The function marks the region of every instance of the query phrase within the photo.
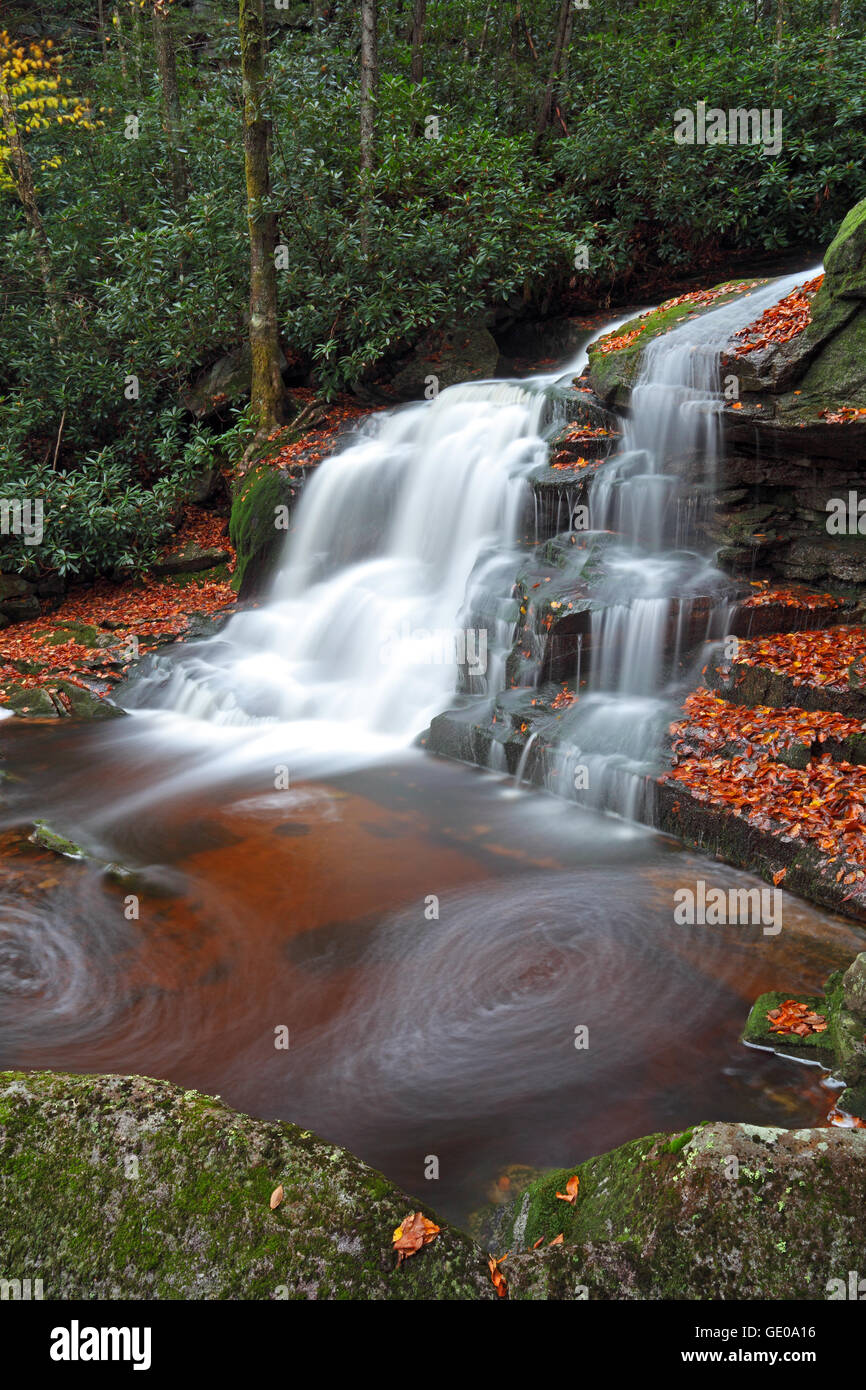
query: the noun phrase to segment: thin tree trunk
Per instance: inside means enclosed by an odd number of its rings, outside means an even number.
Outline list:
[[[423,36],[426,17],[427,0],[415,0],[413,16],[411,66],[411,74],[412,82],[416,85],[420,85],[423,80],[424,74]]]
[[[478,53],[476,63],[476,71],[480,68],[485,49],[491,9],[491,0],[488,0],[483,21]]]
[[[53,277],[50,245],[38,206],[30,161],[22,143],[15,114],[5,82],[0,78],[0,112],[14,170],[16,189],[34,238],[39,269],[45,291],[52,327],[53,340],[57,341],[60,336],[60,304]]]
[[[831,34],[835,35],[840,25],[841,13],[841,0],[834,0],[831,5],[829,26]]]
[[[553,54],[549,76],[537,122],[533,150],[534,154],[537,150],[549,122],[554,99],[554,93],[561,66],[569,23],[571,0],[560,0],[560,8]]]
[[[131,13],[132,41],[133,56],[136,74],[136,83],[138,91],[142,91],[142,43],[141,14],[138,0],[129,0]]]
[[[239,26],[244,105],[244,142],[250,258],[250,319],[249,336],[252,362],[251,407],[257,426],[256,441],[285,421],[286,399],[280,371],[277,317],[277,282],[274,256],[276,240],[275,218],[270,208],[270,181],[269,158],[270,128],[265,109],[266,55],[264,19],[264,0],[239,0]]]
[[[375,103],[378,81],[377,0],[362,0],[361,23],[360,129],[360,163],[361,209],[360,229],[362,254],[366,260],[369,256],[369,212],[370,192],[374,163]]]
[[[163,118],[163,126],[167,139],[173,198],[176,209],[181,210],[189,192],[189,185],[185,157],[181,147],[182,135],[182,119],[178,85],[174,45],[167,10],[161,0],[154,0],[152,15],[155,53],[161,86]]]
[[[118,48],[120,59],[122,75],[125,81],[128,79],[124,38],[121,19],[119,10],[116,5],[113,10],[113,17],[114,27],[116,31]]]
[[[104,5],[104,0],[98,0],[98,24],[102,48],[103,60],[105,62],[108,56],[105,24]]]

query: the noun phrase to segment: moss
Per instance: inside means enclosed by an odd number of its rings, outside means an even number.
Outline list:
[[[626,404],[644,349],[650,341],[672,330],[694,315],[701,315],[719,307],[748,292],[755,286],[765,284],[766,280],[737,282],[725,282],[732,287],[705,306],[692,301],[671,305],[663,305],[622,325],[615,330],[615,336],[624,338],[635,332],[639,335],[624,346],[609,352],[602,352],[604,339],[599,340],[589,346],[589,380],[594,391],[601,399],[620,405]]]
[[[217,1100],[142,1077],[80,1077],[48,1073],[0,1073],[0,1177],[0,1266],[5,1270],[40,1270],[48,1297],[273,1299],[278,1298],[495,1298],[484,1258],[468,1238],[440,1221],[441,1236],[398,1269],[391,1245],[393,1229],[410,1209],[431,1209],[404,1194],[351,1155],[292,1125],[241,1117]],[[271,1212],[269,1196],[280,1181],[286,1190],[282,1205]]]
[[[866,1133],[832,1130],[790,1131],[712,1122],[677,1135],[658,1135],[630,1143],[611,1153],[541,1178],[499,1218],[494,1249],[514,1251],[509,1260],[511,1297],[576,1297],[579,1283],[588,1289],[588,1297],[716,1298],[824,1298],[827,1280],[848,1268],[862,1246],[860,1227],[866,1184]],[[572,1207],[555,1197],[572,1171],[581,1177],[577,1201]],[[562,1231],[565,1246],[555,1255],[548,1243]]]
[[[263,463],[252,470],[243,481],[233,503],[230,518],[230,536],[237,558],[232,585],[244,597],[261,589],[273,573],[285,539],[285,530],[277,528],[278,508],[292,506],[293,494],[290,480],[284,472]]]

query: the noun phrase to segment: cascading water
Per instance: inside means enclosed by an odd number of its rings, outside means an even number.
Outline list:
[[[457,686],[479,694],[501,688],[514,621],[508,615],[520,521],[531,505],[527,477],[545,461],[548,449],[541,432],[557,412],[546,389],[563,375],[555,372],[523,382],[490,381],[451,386],[429,403],[370,418],[354,444],[323,462],[303,493],[282,565],[265,605],[236,615],[219,637],[155,659],[126,692],[125,707],[162,721],[162,733],[182,744],[198,741],[237,756],[229,731],[267,756],[280,751],[315,758],[356,760],[407,745],[449,701]],[[586,366],[586,352],[568,369],[569,377]]]
[[[388,753],[411,742],[460,692],[487,699],[505,687],[505,658],[516,628],[511,592],[519,561],[520,521],[531,512],[528,477],[546,461],[555,383],[583,370],[586,352],[565,371],[524,381],[467,383],[444,391],[432,402],[371,418],[353,445],[322,463],[302,496],[282,567],[264,606],[235,615],[221,636],[157,659],[129,690],[126,706],[158,720],[190,747],[205,728],[208,752],[228,747],[228,760],[279,754],[338,762]],[[643,815],[637,792],[657,748],[683,658],[725,630],[732,585],[702,554],[696,534],[701,507],[681,507],[678,486],[683,469],[698,469],[706,492],[716,470],[720,435],[719,354],[732,335],[800,282],[802,274],[778,282],[694,319],[651,341],[644,355],[620,452],[599,469],[589,492],[590,539],[605,531],[604,574],[592,619],[588,689],[562,719],[557,735],[562,761],[590,767],[584,800],[632,817]]]
[[[563,753],[556,771],[558,784],[570,784],[562,769],[580,759],[590,772],[581,799],[636,819],[647,817],[644,774],[652,770],[662,731],[673,709],[670,696],[682,686],[683,660],[726,632],[730,611],[731,583],[703,554],[699,526],[704,517],[701,503],[682,506],[678,490],[683,477],[696,479],[710,506],[720,460],[722,395],[719,357],[731,338],[804,279],[800,273],[747,294],[651,340],[643,354],[620,452],[599,471],[590,489],[588,508],[593,530],[617,534],[617,543],[605,549],[605,600],[592,615],[593,664],[588,691],[562,723]]]

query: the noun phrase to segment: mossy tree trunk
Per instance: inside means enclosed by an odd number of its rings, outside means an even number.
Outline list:
[[[362,254],[366,260],[370,252],[369,216],[372,178],[374,165],[375,105],[378,82],[378,26],[377,0],[362,0],[361,17],[360,127],[360,233]]]
[[[30,161],[22,142],[14,110],[5,81],[0,78],[0,112],[9,149],[16,190],[34,238],[37,261],[46,296],[52,327],[52,338],[56,342],[60,335],[60,303],[53,276],[50,245],[38,205]]]
[[[275,262],[276,225],[270,202],[270,177],[269,162],[270,124],[266,114],[266,51],[264,21],[264,0],[239,0],[239,20],[244,106],[244,142],[250,258],[250,342],[252,363],[251,408],[257,422],[257,441],[286,420],[287,402],[280,371],[277,317],[277,288]]]
[[[181,210],[190,191],[186,162],[182,147],[182,121],[174,45],[166,0],[154,0],[152,11],[153,36],[155,53],[161,88],[163,123],[168,149],[173,199],[176,209]]]

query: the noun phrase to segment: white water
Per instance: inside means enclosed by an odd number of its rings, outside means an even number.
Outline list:
[[[531,497],[526,477],[548,457],[541,431],[552,406],[544,388],[584,370],[586,351],[568,368],[524,382],[490,381],[459,385],[445,390],[432,402],[369,418],[362,436],[346,450],[325,460],[305,488],[287,543],[286,556],[266,604],[235,616],[220,637],[156,660],[150,675],[138,679],[129,699],[136,713],[159,719],[162,733],[182,746],[208,747],[224,763],[237,754],[237,738],[261,759],[286,751],[354,761],[407,746],[451,700],[458,681],[458,655],[469,661],[463,687],[474,691],[502,688],[504,650],[512,624],[493,621],[490,632],[464,627],[465,620],[498,582],[507,601],[517,560],[518,528]]]
[[[235,616],[220,637],[157,659],[132,690],[131,703],[189,758],[180,783],[204,751],[223,772],[288,755],[339,768],[405,747],[453,700],[455,690],[492,694],[504,687],[504,658],[514,626],[508,602],[519,556],[520,525],[530,509],[527,477],[548,455],[542,432],[550,422],[549,386],[584,370],[586,351],[568,369],[521,382],[488,381],[449,388],[430,403],[372,417],[355,443],[323,463],[303,492],[282,565],[266,603]],[[605,607],[593,614],[591,692],[575,704],[561,722],[562,757],[594,767],[589,801],[636,815],[629,773],[645,771],[664,721],[665,701],[683,654],[725,631],[730,584],[682,533],[693,511],[672,504],[677,466],[698,459],[704,479],[713,477],[719,458],[719,352],[735,333],[808,276],[786,278],[652,340],[645,352],[621,452],[598,471],[588,499],[592,527],[620,533],[621,543],[606,549]]]

